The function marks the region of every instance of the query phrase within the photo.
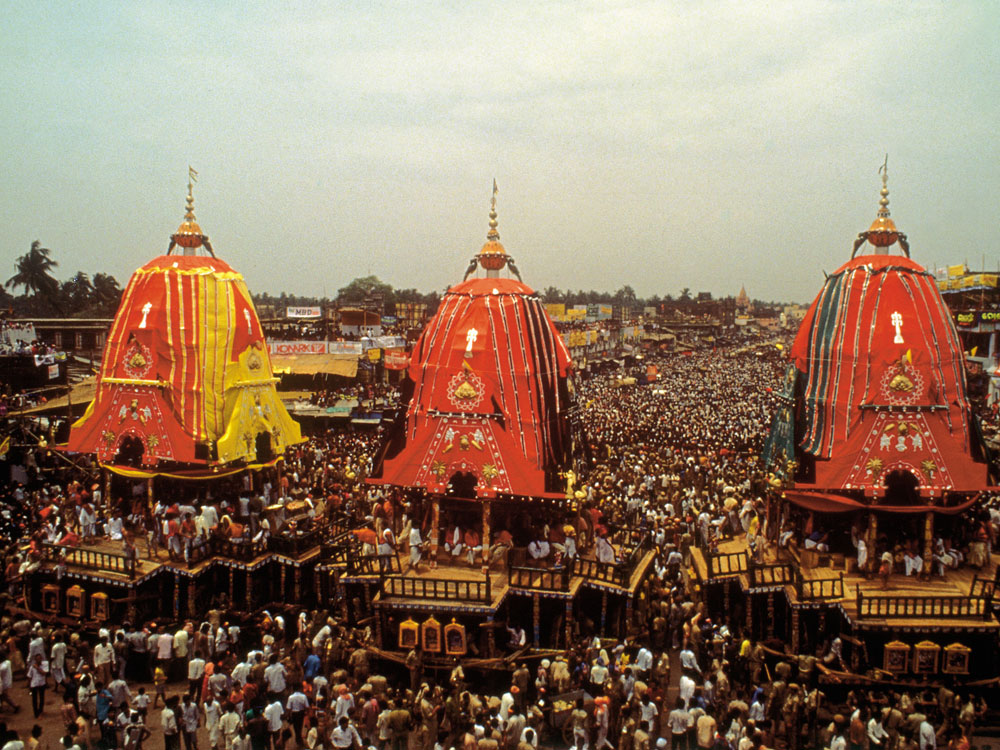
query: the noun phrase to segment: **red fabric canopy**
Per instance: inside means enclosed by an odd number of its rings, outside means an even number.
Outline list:
[[[83,417],[73,425],[66,449],[96,455],[101,462],[112,463],[125,441],[141,443],[141,464],[146,468],[162,463],[213,464],[263,460],[283,453],[286,446],[301,441],[300,431],[277,396],[263,333],[243,277],[220,259],[200,256],[164,255],[155,258],[134,273],[124,291],[105,346],[95,399]],[[257,454],[257,436],[267,433],[270,449],[264,457]]]
[[[971,496],[958,505],[946,507],[916,505],[896,506],[880,505],[876,503],[862,503],[848,497],[829,493],[789,490],[784,493],[784,498],[793,504],[811,511],[825,513],[843,513],[864,510],[892,513],[925,513],[929,511],[945,515],[957,514],[971,507],[978,499],[978,495]]]
[[[440,491],[458,473],[475,475],[477,494],[506,493],[519,496],[562,497],[553,478],[567,462],[570,446],[566,416],[570,403],[566,380],[572,360],[537,295],[523,283],[508,278],[474,278],[450,288],[414,348],[408,372],[413,390],[401,431],[390,440],[386,455],[374,471],[375,482]]]
[[[931,275],[909,258],[881,254],[856,257],[831,274],[804,319],[791,352],[803,386],[797,397],[798,446],[816,458],[814,487],[821,490],[883,488],[890,472],[906,472],[915,477],[921,490],[940,492],[973,492],[983,489],[987,481],[987,465],[973,456],[974,431],[966,393],[963,352],[953,322]]]

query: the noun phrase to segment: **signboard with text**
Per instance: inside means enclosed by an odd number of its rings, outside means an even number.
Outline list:
[[[294,307],[290,306],[286,308],[286,318],[306,318],[310,319],[315,318],[320,318],[322,314],[321,307],[317,306],[298,306]]]

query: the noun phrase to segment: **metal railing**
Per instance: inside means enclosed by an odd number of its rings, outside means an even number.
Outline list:
[[[491,581],[488,575],[481,581],[471,581],[398,576],[386,576],[381,583],[382,596],[391,597],[412,598],[451,601],[457,604],[464,602],[492,603]]]
[[[991,615],[991,598],[986,596],[905,596],[901,595],[869,596],[865,595],[858,586],[856,592],[858,616],[863,617],[891,619],[898,618],[944,618],[948,619],[969,618],[980,618],[986,621]]]

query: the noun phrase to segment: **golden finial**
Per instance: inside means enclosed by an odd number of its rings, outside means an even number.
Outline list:
[[[187,221],[195,221],[194,210],[193,183],[197,181],[198,172],[189,165],[189,171],[188,192],[186,200],[187,210],[186,208],[185,219]]]
[[[879,216],[888,216],[889,212],[888,208],[889,202],[888,198],[889,192],[887,185],[887,163],[888,157],[887,153],[883,164],[878,170],[882,178],[882,188],[880,192],[881,197],[879,201],[880,208],[878,212]]]
[[[497,229],[498,223],[497,218],[496,203],[498,191],[496,180],[494,178],[493,183],[493,188],[491,200],[491,207],[489,215],[490,220],[489,225],[490,228],[486,238],[491,241],[495,241],[499,240],[499,234]]]
[[[172,242],[188,251],[186,254],[194,254],[193,250],[205,244],[207,248],[207,240],[196,220],[194,212],[193,183],[197,181],[198,172],[189,165],[189,171],[188,192],[186,200],[186,211],[184,220],[175,234],[171,236]]]
[[[498,191],[496,180],[494,178],[491,202],[489,228],[487,235],[487,240],[477,257],[479,261],[480,266],[486,270],[488,277],[496,276],[499,270],[507,264],[507,256],[504,247],[499,241],[500,237],[497,229],[498,223],[497,219],[496,202]]]
[[[900,235],[894,223],[890,217],[887,181],[887,168],[888,154],[878,171],[882,180],[882,187],[880,193],[879,208],[877,212],[877,217],[870,226],[866,238],[875,247],[888,247],[895,243]]]

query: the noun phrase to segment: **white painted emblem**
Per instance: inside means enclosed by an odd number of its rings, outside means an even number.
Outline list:
[[[141,309],[143,313],[143,317],[139,326],[140,329],[145,329],[147,326],[147,317],[152,308],[151,302],[146,302]]]
[[[478,332],[476,328],[471,328],[467,331],[466,340],[467,340],[466,355],[467,357],[471,357],[473,344],[475,343],[478,337]]]
[[[902,316],[897,312],[893,312],[891,316],[891,322],[895,330],[895,335],[893,341],[896,344],[903,344],[904,340],[901,333],[901,328],[903,320]]]

